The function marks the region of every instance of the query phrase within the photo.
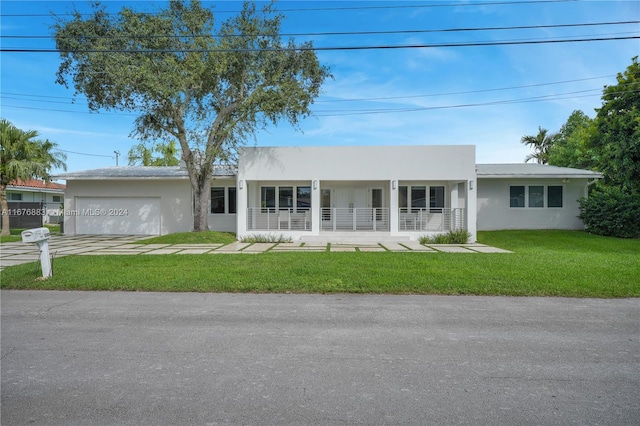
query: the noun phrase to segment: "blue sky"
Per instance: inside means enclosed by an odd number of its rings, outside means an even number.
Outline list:
[[[615,75],[630,66],[632,57],[640,54],[640,39],[629,40],[483,46],[318,51],[320,61],[331,68],[334,79],[327,81],[313,108],[315,115],[302,122],[300,133],[285,123],[258,133],[256,141],[246,141],[259,146],[322,145],[404,145],[475,144],[478,163],[521,163],[530,150],[519,142],[522,135],[537,134],[538,125],[556,132],[574,110],[580,110],[593,117],[601,102],[602,87],[616,83]],[[285,14],[282,32],[299,34],[298,40],[313,39],[315,47],[390,46],[530,40],[640,36],[640,24],[509,30],[330,35],[325,33],[424,30],[598,23],[640,20],[640,1],[567,1],[547,2],[430,0],[426,1],[303,1],[279,1],[276,7]],[[126,152],[139,141],[129,137],[135,116],[116,112],[89,113],[84,99],[54,81],[60,59],[58,53],[1,52],[1,115],[23,130],[35,130],[67,152],[68,171],[74,171],[116,165],[114,150],[120,152],[119,165],[127,165]],[[65,13],[75,8],[89,11],[87,1],[1,1],[1,48],[49,49],[56,46],[50,36],[53,19],[48,12]],[[218,20],[225,20],[241,8],[240,1],[203,2],[213,7]],[[149,11],[166,6],[166,2],[105,1],[108,9],[117,12],[124,4]],[[42,38],[14,38],[10,36],[46,36]]]

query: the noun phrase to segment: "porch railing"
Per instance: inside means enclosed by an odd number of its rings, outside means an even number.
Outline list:
[[[311,213],[309,210],[291,209],[256,208],[247,208],[247,230],[273,231],[284,230],[307,231],[311,231]]]
[[[322,222],[321,229],[324,231],[334,231],[338,232],[343,231],[389,231],[389,208],[321,208],[321,215]]]
[[[466,225],[465,220],[465,208],[399,208],[399,231],[427,231],[436,232],[440,231],[444,232],[461,229],[465,229]]]

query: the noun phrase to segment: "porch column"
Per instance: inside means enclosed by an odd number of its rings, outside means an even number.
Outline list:
[[[238,178],[237,185],[237,194],[236,223],[236,230],[237,238],[239,239],[247,233],[247,219],[248,199],[247,201],[248,193],[248,182]]]
[[[453,209],[458,208],[459,205],[458,200],[458,186],[459,184],[457,182],[452,185],[451,184],[450,193],[450,208]]]
[[[312,235],[319,235],[321,227],[321,182],[317,179],[313,179],[311,183],[312,183],[311,201],[311,219],[312,225],[311,230]]]
[[[389,192],[390,196],[389,199],[389,221],[390,219],[389,227],[390,235],[397,235],[399,232],[399,204],[398,197],[399,191],[399,183],[397,179],[392,179],[389,183]]]
[[[477,179],[476,179],[466,181],[467,190],[466,217],[467,229],[471,236],[469,242],[476,242],[477,240]]]

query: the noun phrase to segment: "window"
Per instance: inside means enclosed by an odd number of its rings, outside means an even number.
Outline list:
[[[563,207],[563,186],[548,186],[547,191],[547,207],[554,208],[559,208]]]
[[[286,186],[279,187],[273,186],[261,187],[261,205],[263,212],[267,212],[267,209],[272,212],[276,210],[304,211],[310,209],[311,205],[311,186],[298,186],[300,187]]]
[[[551,208],[563,208],[563,186],[555,186],[531,185],[529,186],[510,186],[510,207],[522,208],[526,207],[531,208],[542,208],[546,207]],[[525,200],[527,200],[527,204],[525,206]]]
[[[331,189],[322,189],[321,196],[322,216],[322,220],[331,220]]]
[[[225,187],[212,187],[211,190],[211,214],[225,214]]]
[[[279,187],[279,209],[289,209],[293,208],[293,187]]]
[[[226,214],[224,213],[235,214],[236,212],[236,187],[230,187],[226,188],[224,187],[211,187],[211,213],[214,214]],[[225,205],[225,201],[226,199],[229,205]]]
[[[11,193],[9,197],[9,201],[22,201],[22,194],[18,193]]]
[[[296,206],[298,210],[309,210],[311,206],[311,187],[307,186],[300,186],[302,187],[297,187],[296,192]]]
[[[540,208],[544,207],[544,186],[529,186],[529,202],[528,206],[531,208]]]
[[[411,207],[416,208],[426,208],[426,186],[411,186]]]
[[[261,187],[261,206],[264,210],[264,208],[275,208],[276,204],[275,187]]]
[[[400,186],[399,189],[399,200],[398,200],[400,209],[401,208],[407,208],[408,206],[408,187],[406,186]]]
[[[52,196],[52,201],[55,202],[61,202],[61,196],[54,196],[56,195]]]
[[[510,207],[515,207],[519,208],[521,207],[525,207],[525,186],[510,186]]]
[[[228,213],[230,214],[234,214],[236,213],[237,201],[236,188],[234,187],[229,187],[228,190]]]
[[[430,188],[430,203],[431,213],[441,213],[443,208],[445,207],[445,190],[444,186],[434,186]]]

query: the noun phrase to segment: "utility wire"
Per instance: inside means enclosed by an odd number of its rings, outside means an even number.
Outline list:
[[[393,35],[435,33],[470,32],[487,31],[504,31],[513,30],[536,29],[566,28],[637,24],[640,22],[636,20],[634,21],[621,21],[586,23],[536,25],[513,26],[503,27],[481,27],[453,28],[410,30],[366,31],[325,32],[305,33],[279,33],[278,36],[293,37],[342,36],[367,35]],[[231,34],[227,35],[215,34],[211,35],[207,34],[200,34],[182,35],[168,34],[164,35],[158,34],[149,34],[147,35],[105,35],[97,36],[89,35],[61,36],[61,38],[70,39],[82,38],[83,39],[150,39],[163,38],[167,39],[182,38],[225,37],[235,38],[240,37],[255,37],[255,35],[249,34]],[[51,39],[52,35],[0,35],[0,39]]]
[[[75,53],[127,53],[131,54],[188,53],[215,53],[273,51],[347,51],[370,50],[414,49],[419,48],[474,47],[517,45],[527,45],[605,41],[640,39],[640,34],[631,36],[600,37],[569,39],[523,40],[501,41],[463,42],[435,43],[400,45],[349,46],[335,47],[317,47],[299,46],[295,48],[263,49],[258,48],[236,49],[175,49],[141,50],[103,49],[80,49],[69,51]],[[60,53],[63,51],[56,49],[18,48],[1,48],[0,52],[9,53]]]
[[[434,8],[455,7],[469,7],[505,5],[547,4],[555,4],[571,2],[580,2],[583,0],[524,0],[520,1],[502,1],[482,2],[460,3],[441,3],[417,5],[370,6],[354,6],[315,8],[279,9],[274,10],[275,13],[282,12],[334,11],[345,10],[377,10],[400,9]],[[51,14],[0,14],[0,17],[42,17],[51,16]],[[214,13],[240,13],[240,10],[214,10]],[[75,16],[75,13],[62,13],[54,15],[59,16]],[[86,14],[81,14],[81,16],[88,16],[93,15],[91,12]]]
[[[502,91],[519,89],[524,88],[538,87],[571,83],[608,78],[615,76],[616,74],[602,76],[543,83],[495,88],[463,91],[426,94],[384,97],[366,98],[340,99],[324,100],[321,99],[314,102],[317,104],[321,103],[375,101],[393,100],[444,96]],[[41,95],[26,94],[11,92],[2,92],[0,96],[5,99],[20,100],[48,103],[55,103],[68,104],[69,97]],[[38,99],[22,99],[19,97],[47,98],[48,99],[66,99],[68,102],[42,100]]]
[[[58,148],[54,148],[53,150],[62,152],[67,153],[89,156],[98,157],[113,158],[113,156],[105,155],[93,154],[77,152],[73,151],[63,150]]]

